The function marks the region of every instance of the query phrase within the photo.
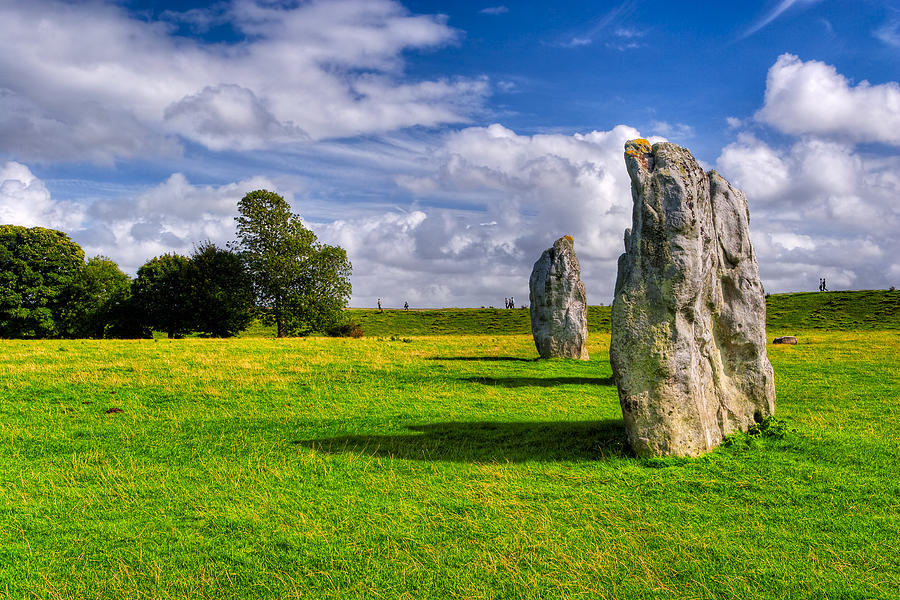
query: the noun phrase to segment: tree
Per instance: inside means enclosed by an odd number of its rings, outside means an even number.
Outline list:
[[[131,294],[131,278],[122,272],[114,261],[103,255],[90,258],[73,283],[72,301],[65,317],[65,328],[67,336],[85,338],[118,337],[116,333],[122,333],[126,327],[120,321],[124,305],[129,302]]]
[[[11,338],[47,338],[65,335],[65,314],[71,307],[74,286],[84,266],[84,254],[82,249],[63,232],[37,227],[33,228],[11,225],[0,225],[0,337]]]
[[[138,269],[137,276],[132,285],[132,290],[135,306],[141,315],[144,324],[154,329],[166,332],[170,338],[193,331],[193,305],[191,295],[191,284],[190,261],[186,257],[172,253],[153,258]]]
[[[240,215],[236,217],[238,237],[237,246],[245,259],[258,305],[263,308],[262,317],[265,322],[276,325],[278,338],[289,334],[300,335],[325,329],[343,319],[342,310],[346,305],[351,291],[349,279],[351,266],[342,248],[318,243],[315,234],[303,226],[298,215],[292,214],[286,201],[280,195],[264,190],[258,190],[249,193],[240,200],[238,206]]]
[[[253,292],[249,274],[240,256],[227,250],[218,248],[211,242],[205,242],[195,250],[190,260],[190,275],[191,297],[193,308],[193,329],[216,337],[231,337],[247,327],[252,320]]]

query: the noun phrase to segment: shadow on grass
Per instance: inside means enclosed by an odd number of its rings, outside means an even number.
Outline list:
[[[529,377],[490,377],[477,376],[473,377],[463,378],[464,381],[486,385],[514,388],[519,387],[553,387],[561,385],[589,385],[614,386],[615,383],[612,377],[551,377],[547,378]]]
[[[481,357],[477,356],[449,357],[439,357],[433,357],[429,360],[442,361],[469,361],[500,362],[535,362],[539,360],[539,357],[533,358],[527,358],[503,356],[485,356]]]
[[[348,435],[322,439],[296,440],[290,443],[327,453],[359,453],[375,456],[428,461],[485,462],[564,461],[599,460],[633,455],[627,444],[624,424],[620,418],[600,421],[568,422],[450,422],[407,426],[412,433],[388,435]]]

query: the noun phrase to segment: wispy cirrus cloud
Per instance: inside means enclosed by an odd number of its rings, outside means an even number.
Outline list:
[[[750,36],[761,30],[773,22],[790,9],[795,6],[799,7],[812,5],[821,2],[821,0],[781,0],[772,9],[748,28],[740,37],[742,39]]]
[[[634,13],[637,7],[637,0],[626,0],[600,16],[592,22],[588,28],[568,36],[568,38],[555,44],[562,47],[572,48],[591,45],[600,34],[608,34],[614,37],[622,37],[620,33],[636,31],[620,25],[628,17]],[[615,31],[610,34],[609,30],[615,26]]]
[[[873,35],[882,42],[890,46],[900,48],[900,18],[885,21],[883,24],[873,31]]]

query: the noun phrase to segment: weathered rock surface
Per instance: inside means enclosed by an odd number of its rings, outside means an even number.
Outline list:
[[[588,334],[586,312],[586,290],[580,279],[580,265],[575,254],[573,238],[565,236],[556,241],[551,248],[547,249],[535,264],[530,279],[530,312],[533,337],[541,358],[559,357],[589,360],[586,344]]]
[[[780,344],[795,345],[799,342],[795,336],[783,336],[774,339],[772,344]]]
[[[632,181],[633,227],[625,232],[625,252],[620,258],[612,313],[610,357],[629,440],[638,455],[697,455],[713,449],[726,436],[774,413],[775,397],[773,370],[766,356],[765,299],[749,234],[749,211],[744,195],[714,171],[705,174],[688,150],[667,142],[651,145],[645,140],[632,140],[625,145],[625,161]]]

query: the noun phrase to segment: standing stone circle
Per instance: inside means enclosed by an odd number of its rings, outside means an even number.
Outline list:
[[[749,212],[745,196],[714,171],[705,174],[688,150],[670,143],[653,144],[641,139],[625,143],[625,160],[632,183],[633,226],[625,232],[625,253],[620,257],[612,312],[610,357],[629,441],[638,456],[698,455],[716,447],[727,434],[745,429],[775,412],[774,372],[766,355],[765,298],[749,234]]]
[[[561,357],[585,360],[589,358],[586,343],[588,334],[586,314],[587,309],[585,288],[580,279],[580,265],[574,251],[574,241],[569,235],[556,240],[553,246],[545,251],[534,265],[529,282],[530,313],[533,337],[541,358]]]

